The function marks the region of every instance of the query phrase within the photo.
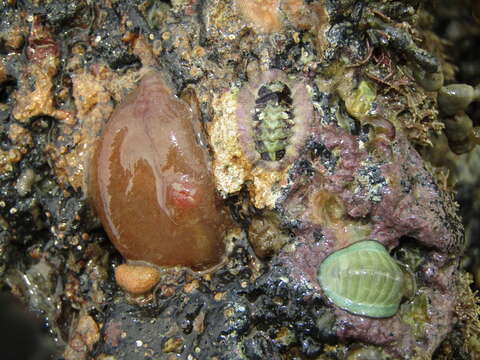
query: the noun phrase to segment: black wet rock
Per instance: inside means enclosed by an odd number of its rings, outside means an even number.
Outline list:
[[[130,66],[140,66],[140,61],[135,55],[131,54],[126,44],[122,40],[122,35],[119,29],[121,22],[120,16],[111,8],[102,8],[101,11],[106,12],[105,16],[106,20],[101,25],[93,34],[93,38],[95,39],[95,48],[97,56],[105,58],[106,61],[112,69],[118,69]]]

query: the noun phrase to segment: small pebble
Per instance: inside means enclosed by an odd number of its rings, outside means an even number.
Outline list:
[[[157,284],[160,279],[160,274],[158,270],[152,267],[141,265],[136,265],[122,264],[115,269],[115,278],[118,285],[128,292],[134,295],[140,295],[149,292]]]

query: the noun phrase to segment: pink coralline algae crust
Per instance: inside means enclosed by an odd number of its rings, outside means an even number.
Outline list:
[[[337,330],[337,334],[341,340],[346,340],[353,339],[383,346],[393,352],[398,356],[403,356],[414,352],[415,345],[419,345],[419,341],[412,336],[412,330],[408,324],[402,322],[400,313],[390,318],[382,319],[377,319],[355,316],[345,311],[339,309],[335,311]],[[428,309],[429,313],[429,321],[425,321],[425,327],[424,336],[421,342],[421,347],[427,352],[433,352],[440,343],[450,331],[456,319],[453,310],[455,303],[454,290],[450,289],[449,291],[425,290],[425,294],[427,295],[430,302]]]
[[[445,207],[450,199],[435,183],[415,149],[410,145],[403,132],[397,132],[390,144],[389,159],[380,159],[368,152],[368,146],[360,146],[360,138],[335,125],[323,125],[315,129],[314,140],[323,145],[335,160],[333,165],[320,157],[309,157],[314,173],[306,185],[304,174],[295,174],[288,194],[280,205],[290,219],[296,221],[297,244],[293,253],[286,251],[280,254],[280,262],[290,269],[291,277],[296,281],[306,283],[321,293],[316,273],[319,265],[326,256],[356,241],[361,237],[378,241],[391,250],[402,245],[402,239],[408,238],[425,251],[424,260],[418,269],[417,286],[421,287],[429,302],[428,316],[421,342],[413,335],[409,325],[402,320],[402,310],[391,318],[376,319],[354,315],[338,308],[335,310],[337,335],[343,340],[357,340],[384,346],[391,353],[401,357],[418,352],[432,353],[455,324],[455,297],[454,270],[459,262],[451,257],[460,254],[463,244],[460,220]],[[315,208],[315,204],[332,206],[331,212]],[[327,202],[315,202],[315,196],[324,196],[328,194]]]
[[[402,236],[411,236],[427,247],[437,249],[443,253],[458,251],[463,247],[462,235],[455,233],[454,221],[443,206],[447,201],[441,201],[446,195],[442,193],[424,168],[420,155],[406,144],[398,144],[396,155],[399,159],[383,166],[382,173],[392,184],[393,191],[385,191],[381,201],[373,210],[371,215],[375,225],[371,235],[392,245],[396,245],[396,240]]]

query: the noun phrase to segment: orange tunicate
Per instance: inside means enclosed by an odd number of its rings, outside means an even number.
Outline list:
[[[189,105],[175,96],[160,73],[152,71],[143,77],[139,86],[115,110],[97,144],[92,161],[91,178],[91,196],[93,204],[110,239],[123,256],[130,260],[140,260],[160,266],[186,266],[197,270],[207,268],[219,263],[224,253],[223,235],[230,220],[228,213],[217,198],[205,151],[197,142],[193,126],[194,119]]]
[[[280,0],[236,0],[235,2],[239,11],[242,15],[257,31],[265,33],[271,33],[280,31],[283,27],[279,7]]]

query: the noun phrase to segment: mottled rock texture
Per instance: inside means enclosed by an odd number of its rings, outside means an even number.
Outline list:
[[[58,358],[107,360],[169,359],[347,359],[367,357],[379,359],[473,359],[479,355],[478,305],[460,259],[466,245],[472,264],[475,246],[466,244],[452,189],[459,153],[471,150],[477,143],[478,103],[469,104],[458,119],[447,117],[437,103],[437,90],[452,83],[466,83],[474,88],[480,80],[480,68],[474,47],[479,43],[478,7],[474,1],[445,1],[253,0],[14,1],[0,1],[0,278],[3,290],[11,292],[42,320],[52,341],[50,348]],[[184,170],[190,162],[211,170],[213,178],[200,182],[206,193],[199,201],[220,197],[237,223],[227,235],[216,238],[213,253],[225,246],[223,262],[205,272],[170,265],[192,265],[192,246],[171,246],[157,285],[145,294],[131,296],[115,283],[115,270],[133,255],[110,242],[113,227],[102,227],[90,204],[93,189],[88,186],[94,146],[113,127],[134,129],[135,114],[117,119],[142,88],[141,106],[163,102],[154,95],[159,91],[192,120],[194,138],[183,143],[206,155],[204,160],[182,151],[173,162]],[[416,280],[415,294],[403,300],[395,316],[379,319],[356,315],[336,307],[324,293],[315,274],[327,255],[365,238],[379,242]],[[108,205],[113,213],[128,208],[129,217],[116,217],[117,226],[132,225],[133,235],[145,240],[154,232],[170,235],[179,228],[151,217],[155,211],[152,176],[145,187],[144,205],[125,206],[126,176],[112,181],[111,193],[118,203]],[[170,121],[168,126],[153,121],[152,130],[136,128],[137,141],[129,140],[127,160],[139,166],[161,162],[141,136],[159,134],[150,144],[162,143],[162,156],[174,141],[166,134],[183,135],[184,123]],[[211,208],[200,215],[203,230],[224,223],[222,214]],[[154,92],[140,80],[153,68],[165,78]],[[261,166],[258,155],[273,163],[287,158],[280,166]],[[257,84],[274,72],[281,83]],[[156,249],[149,250],[147,261],[156,262]],[[251,120],[253,132],[239,136]],[[105,159],[101,171],[111,171],[111,163]],[[189,204],[183,190],[177,204]],[[206,255],[207,263],[216,263],[219,257]],[[116,157],[122,155],[121,147],[111,146]],[[298,133],[295,125],[307,125]],[[108,194],[103,187],[96,196]]]

